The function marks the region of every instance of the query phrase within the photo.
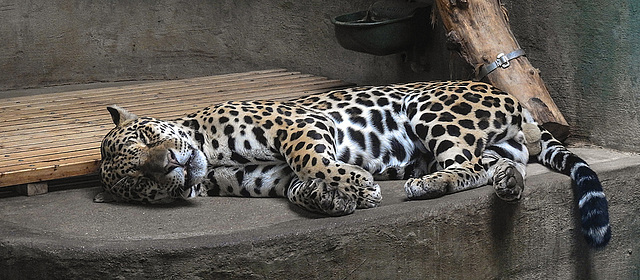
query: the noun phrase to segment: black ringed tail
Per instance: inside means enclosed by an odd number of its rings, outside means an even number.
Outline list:
[[[601,248],[607,245],[611,237],[611,227],[609,223],[608,204],[601,184],[596,174],[583,159],[568,150],[546,130],[540,126],[542,132],[541,139],[542,150],[537,158],[540,163],[549,168],[569,176],[574,181],[574,192],[581,219],[581,230],[588,244],[593,247],[597,248]]]

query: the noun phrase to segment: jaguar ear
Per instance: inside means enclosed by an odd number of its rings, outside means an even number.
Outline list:
[[[107,107],[107,109],[109,112],[115,125],[118,126],[123,126],[124,124],[129,122],[138,118],[135,114],[131,113],[124,109],[116,105],[112,105]]]

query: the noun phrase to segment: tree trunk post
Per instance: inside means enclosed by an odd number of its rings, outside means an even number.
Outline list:
[[[508,54],[521,48],[511,32],[506,11],[499,0],[435,0],[436,6],[447,33],[448,45],[460,53],[465,60],[476,68],[478,74],[481,66],[496,61],[499,54]],[[525,108],[529,110],[535,119],[560,140],[566,139],[569,134],[569,127],[565,119],[552,99],[539,73],[539,69],[534,68],[525,56],[520,56],[509,61],[508,68],[499,67],[485,76],[491,84],[515,96]]]

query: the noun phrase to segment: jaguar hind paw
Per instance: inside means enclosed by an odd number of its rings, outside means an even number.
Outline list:
[[[502,170],[496,171],[493,180],[493,184],[496,195],[501,199],[509,202],[516,201],[520,199],[524,188],[524,179],[521,173],[513,166],[505,166]]]
[[[440,174],[435,173],[419,178],[412,178],[406,181],[404,186],[406,194],[409,199],[430,199],[440,197],[448,193],[448,191],[450,188],[450,178],[447,176],[443,176]]]

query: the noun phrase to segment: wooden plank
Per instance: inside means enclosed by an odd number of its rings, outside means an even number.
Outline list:
[[[0,187],[2,187],[23,184],[26,182],[39,182],[75,176],[87,175],[96,173],[100,163],[99,154],[96,158],[95,154],[80,158],[74,158],[71,160],[62,160],[57,164],[52,164],[44,165],[32,168],[27,168],[19,170],[0,173]]]
[[[99,149],[101,137],[95,139],[99,142],[93,141],[89,143],[75,144],[67,146],[49,148],[49,147],[38,149],[34,149],[27,151],[13,153],[9,154],[11,156],[2,161],[2,167],[0,167],[0,171],[5,170],[11,170],[12,167],[19,166],[24,166],[27,162],[30,166],[36,163],[45,162],[52,162],[58,160],[62,156],[79,156],[87,154],[87,152]]]
[[[74,111],[62,111],[65,115],[61,117],[56,117],[56,113],[39,112],[42,116],[26,123],[25,119],[21,119],[0,123],[0,133],[5,132],[22,130],[32,128],[41,129],[43,125],[76,124],[81,120],[77,116],[83,116],[82,121],[93,121],[98,118],[86,118],[90,116],[94,117],[99,116],[102,112],[96,112],[96,106],[102,105],[105,106],[115,103],[119,103],[128,108],[142,108],[142,112],[148,113],[154,109],[160,109],[161,112],[178,112],[201,107],[203,98],[210,99],[212,104],[232,99],[237,100],[242,100],[242,98],[255,99],[265,99],[271,97],[275,93],[282,93],[283,90],[308,89],[321,88],[325,89],[332,84],[338,84],[335,82],[324,82],[313,79],[307,79],[294,82],[281,81],[270,86],[263,84],[253,84],[240,90],[219,91],[215,94],[209,94],[205,91],[195,91],[188,95],[179,96],[180,92],[169,95],[156,96],[146,99],[144,97],[137,100],[133,97],[128,97],[120,99],[116,102],[107,98],[92,105],[93,110],[86,110],[73,115]],[[169,100],[174,105],[169,108],[166,105]],[[65,104],[59,108],[67,108],[73,105]],[[299,96],[300,94],[291,95],[284,93],[287,97]]]
[[[276,79],[262,80],[252,80],[241,83],[235,82],[228,82],[212,85],[204,85],[176,88],[160,88],[149,91],[134,92],[127,90],[112,92],[103,92],[99,93],[95,96],[86,96],[82,91],[76,94],[84,96],[76,98],[57,99],[36,105],[23,105],[22,107],[3,110],[0,114],[6,114],[9,118],[1,121],[7,122],[15,120],[24,120],[29,118],[33,118],[34,113],[42,114],[44,110],[49,110],[50,114],[55,112],[61,108],[66,108],[67,104],[72,104],[78,108],[95,108],[96,105],[103,104],[110,104],[116,102],[128,102],[138,100],[157,100],[160,96],[180,99],[191,96],[214,95],[228,95],[228,92],[237,92],[238,89],[265,88],[273,88],[284,85],[319,83],[319,84],[333,82],[330,80],[323,79],[316,77],[284,76]]]
[[[116,103],[141,116],[149,116],[164,119],[173,119],[208,105],[230,100],[255,100],[259,99],[286,100],[296,97],[344,87],[351,85],[341,81],[295,72],[289,72],[283,69],[274,69],[170,81],[161,81],[132,85],[11,98],[0,99],[0,187],[16,185],[23,185],[33,193],[37,193],[45,183],[33,184],[50,180],[91,174],[95,173],[99,165],[100,155],[99,147],[101,139],[113,126],[105,107]]]
[[[14,111],[14,113],[23,112],[33,112],[44,108],[52,110],[60,106],[64,106],[71,102],[76,105],[85,103],[95,105],[95,100],[100,102],[116,97],[120,99],[127,98],[126,92],[135,92],[138,99],[143,95],[153,99],[153,94],[165,94],[171,96],[180,96],[181,93],[193,94],[202,92],[201,88],[206,90],[203,92],[213,93],[226,90],[242,88],[246,86],[255,85],[266,86],[272,84],[276,84],[282,81],[293,81],[305,79],[324,80],[328,79],[320,77],[314,77],[310,75],[290,75],[280,74],[257,77],[249,77],[238,80],[226,81],[212,81],[212,83],[202,84],[190,84],[166,87],[156,87],[149,89],[143,89],[137,90],[128,88],[124,88],[115,90],[109,88],[99,91],[95,90],[91,92],[79,91],[73,92],[73,95],[59,98],[49,98],[46,100],[36,99],[27,104],[22,100],[18,106],[8,108],[0,109],[0,113],[5,112]]]
[[[125,94],[127,91],[113,93],[110,94],[104,93],[94,97],[80,98],[74,98],[67,100],[58,100],[43,105],[51,112],[56,112],[57,109],[64,108],[70,104],[77,108],[95,108],[95,104],[102,104],[105,102],[128,102],[140,100],[157,100],[160,96],[179,99],[197,96],[208,95],[210,96],[214,94],[221,96],[237,93],[240,89],[273,88],[298,84],[302,85],[314,83],[326,83],[331,81],[310,77],[285,77],[267,81],[254,81],[243,83],[232,83],[175,89],[160,89],[156,91],[142,92],[133,95]],[[15,110],[6,110],[3,114],[11,112],[12,116],[2,122],[9,122],[15,120],[22,120],[32,118],[34,113],[42,114],[43,108],[35,106],[31,106]]]
[[[0,140],[0,144],[8,145],[13,142],[21,142],[25,140],[23,135],[29,134],[33,131],[36,135],[29,139],[38,139],[44,137],[49,138],[53,135],[69,135],[69,129],[77,130],[82,128],[81,133],[88,133],[96,130],[96,127],[103,126],[111,127],[111,123],[110,119],[105,110],[94,110],[91,113],[84,116],[79,116],[72,119],[71,123],[64,125],[42,122],[40,125],[29,128],[23,127],[16,133],[9,133],[5,130],[4,137]],[[298,96],[326,91],[328,87],[340,86],[345,84],[335,82],[318,85],[310,85],[300,88],[291,88],[288,92],[282,93],[282,89],[270,90],[269,89],[261,91],[258,89],[250,91],[245,91],[246,95],[228,97],[236,100],[253,100],[262,97],[265,99],[270,96],[279,96],[273,100],[286,100]],[[175,118],[183,115],[187,112],[194,111],[205,105],[197,104],[172,106],[170,110],[165,109],[164,104],[157,105],[156,103],[143,104],[141,105],[126,106],[126,108],[131,110],[140,115],[150,116],[168,119]],[[202,99],[192,99],[193,103]],[[75,121],[82,119],[84,122]],[[136,109],[141,109],[140,112]]]
[[[198,83],[203,84],[207,82],[213,83],[226,80],[242,80],[243,77],[258,78],[274,74],[281,75],[296,75],[300,73],[296,72],[288,72],[283,69],[274,69],[270,70],[255,71],[203,77],[177,80],[143,83],[135,85],[108,87],[110,88],[99,88],[84,90],[73,91],[32,96],[27,96],[11,98],[4,98],[0,109],[9,108],[15,106],[21,106],[29,104],[36,104],[42,101],[54,101],[59,98],[63,98],[71,96],[76,96],[80,93],[89,95],[96,92],[107,92],[128,90],[134,92],[142,92],[159,88],[169,88],[172,86],[177,86],[187,84]],[[30,101],[33,97],[35,101]]]

